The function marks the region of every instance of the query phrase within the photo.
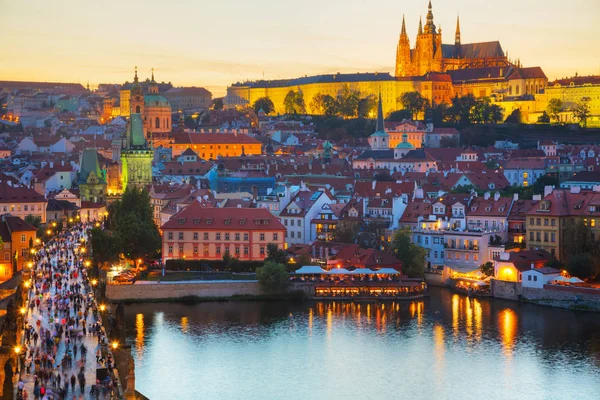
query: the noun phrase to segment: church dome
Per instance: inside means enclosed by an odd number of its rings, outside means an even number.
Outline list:
[[[160,107],[170,107],[170,103],[169,102],[166,98],[161,95],[157,94],[148,94],[144,96],[144,104],[145,108]]]
[[[407,142],[401,142],[395,147],[398,149],[413,149],[415,148],[411,143]]]

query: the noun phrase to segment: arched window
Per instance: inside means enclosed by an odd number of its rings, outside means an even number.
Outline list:
[[[512,95],[512,86],[509,86],[509,95]]]
[[[160,128],[160,121],[159,117],[156,117],[155,124],[155,128],[158,128],[156,129]]]
[[[140,106],[138,106],[140,105],[136,106],[136,113],[139,114],[141,110]]]
[[[516,85],[516,90],[515,94],[518,95],[519,95],[520,89],[519,85]]]

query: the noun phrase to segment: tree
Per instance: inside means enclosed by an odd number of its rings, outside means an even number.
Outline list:
[[[108,225],[121,239],[123,254],[130,259],[136,259],[141,258],[148,259],[152,259],[156,257],[161,247],[161,238],[153,218],[153,210],[150,204],[150,197],[147,190],[128,186],[121,199],[109,205],[109,214]]]
[[[119,255],[122,250],[122,242],[120,237],[115,232],[103,230],[99,228],[93,228],[91,232],[91,244],[93,251],[93,258],[95,262],[100,263],[115,261],[119,259]]]
[[[466,96],[460,97],[457,96],[452,99],[452,104],[447,111],[448,121],[461,124],[470,124],[472,121],[472,109],[476,106],[477,102],[475,98],[471,93]]]
[[[409,112],[413,120],[416,120],[421,112],[424,112],[426,107],[428,104],[428,100],[422,96],[419,92],[415,91],[411,92],[406,92],[401,95],[397,100],[402,104],[403,108]]]
[[[292,90],[290,90],[284,99],[284,109],[286,114],[296,114],[295,107],[295,101],[296,93]]]
[[[346,83],[338,93],[336,99],[338,110],[338,115],[348,118],[356,117],[358,114],[358,106],[360,98],[360,92],[349,85]]]
[[[358,107],[358,116],[364,118],[374,118],[377,108],[377,99],[374,95],[370,95],[366,97],[359,100]]]
[[[537,123],[550,123],[550,117],[546,111],[543,111],[542,115],[539,116],[537,120]]]
[[[272,101],[269,97],[261,97],[254,102],[252,108],[254,109],[255,113],[259,112],[261,108],[267,114],[274,112],[274,105]]]
[[[563,109],[563,104],[562,100],[555,98],[549,100],[546,110],[551,120],[558,121],[559,119],[559,114]]]
[[[31,214],[30,214],[26,216],[24,220],[31,225],[37,228],[39,228],[41,225],[41,217],[39,216],[35,216]]]
[[[309,108],[312,114],[323,115],[325,114],[325,108],[324,101],[325,95],[321,94],[322,93],[318,93],[313,96],[313,97],[309,105]]]
[[[397,258],[402,261],[402,272],[410,277],[422,277],[424,273],[426,250],[420,246],[413,243],[411,239],[412,235],[410,228],[404,228],[396,231],[393,238],[392,244],[392,248]]]
[[[396,122],[400,122],[404,120],[411,119],[412,115],[411,115],[410,111],[404,109],[402,110],[398,110],[390,112],[387,117],[387,120],[390,121]]]
[[[582,127],[587,127],[587,120],[591,114],[590,108],[588,102],[590,98],[583,98],[582,101],[578,103],[576,107],[573,111],[573,118],[577,119]]]
[[[489,276],[495,275],[494,274],[494,265],[492,262],[488,261],[480,266],[480,270],[484,275]]]
[[[289,275],[284,264],[268,261],[261,267],[257,268],[256,275],[260,287],[263,292],[269,294],[275,294],[285,292],[289,283]]]
[[[522,123],[522,119],[521,110],[517,108],[518,109],[513,110],[509,116],[505,119],[505,123],[515,124],[519,124]]]
[[[224,105],[223,104],[223,98],[216,98],[212,100],[212,109],[215,110],[222,110]]]
[[[498,162],[494,159],[491,158],[487,160],[486,161],[484,164],[488,169],[496,170],[499,166]]]
[[[566,259],[565,269],[572,275],[583,279],[588,278],[595,278],[600,272],[600,240],[595,239],[590,227],[585,223],[583,219],[568,222],[563,233],[563,253]]]
[[[267,252],[267,256],[264,261],[271,261],[276,263],[287,264],[287,253],[284,249],[279,249],[277,243],[269,243],[266,248]]]
[[[597,260],[589,253],[585,253],[581,254],[574,254],[570,255],[565,267],[569,274],[573,276],[578,277],[582,279],[592,279],[596,277],[599,272],[599,268]]]

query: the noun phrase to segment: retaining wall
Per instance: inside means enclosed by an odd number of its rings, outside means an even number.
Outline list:
[[[176,299],[188,296],[195,296],[205,298],[224,298],[241,295],[258,295],[262,294],[259,287],[258,281],[214,281],[172,282],[152,282],[144,281],[129,285],[106,285],[106,297],[113,301],[136,300],[159,300]]]
[[[544,289],[526,288],[522,288],[522,299],[527,301],[549,306],[567,308],[586,308],[600,310],[600,290],[583,289],[574,287],[559,287],[551,285],[545,285]]]
[[[511,300],[519,300],[522,293],[522,286],[520,282],[513,282],[491,279],[490,283],[491,291],[491,295],[496,298],[499,298]]]

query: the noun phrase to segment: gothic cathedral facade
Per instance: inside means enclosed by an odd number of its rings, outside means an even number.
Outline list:
[[[460,25],[458,18],[456,29],[454,45],[442,44],[442,28],[436,28],[430,0],[425,27],[420,20],[415,47],[411,50],[410,41],[406,32],[405,22],[403,17],[401,32],[397,48],[395,73],[395,77],[407,77],[422,76],[431,72],[438,72],[442,73],[453,70],[471,68],[509,66],[509,61],[498,41],[465,44],[461,44]]]

